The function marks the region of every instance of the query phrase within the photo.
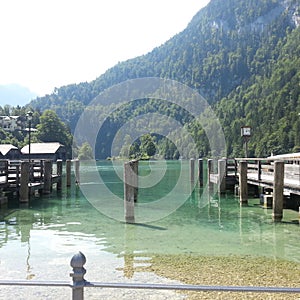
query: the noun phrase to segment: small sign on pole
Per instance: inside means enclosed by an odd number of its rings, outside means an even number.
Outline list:
[[[248,142],[251,136],[251,127],[249,126],[242,126],[241,129],[241,137],[242,137],[244,141],[245,155],[246,159],[248,156]]]

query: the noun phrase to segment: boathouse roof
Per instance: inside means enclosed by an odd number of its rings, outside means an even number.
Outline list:
[[[31,147],[30,150],[31,154],[54,154],[62,147],[64,147],[65,146],[57,142],[48,142],[46,143],[31,143]],[[21,150],[22,154],[29,154],[29,145],[25,145]]]
[[[8,152],[12,150],[13,148],[13,150],[17,150],[19,149],[15,146],[11,144],[0,144],[0,153],[4,156],[8,154]]]

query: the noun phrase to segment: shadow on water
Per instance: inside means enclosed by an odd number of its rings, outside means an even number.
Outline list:
[[[121,222],[121,224],[124,224],[129,225],[142,227],[156,230],[167,230],[167,228],[162,227],[148,224],[142,223],[131,223]]]

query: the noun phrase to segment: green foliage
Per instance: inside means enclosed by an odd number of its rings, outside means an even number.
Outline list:
[[[72,137],[66,125],[62,122],[54,111],[50,110],[45,110],[43,114],[42,114],[40,118],[40,122],[37,126],[37,135],[36,133],[37,138],[43,142],[58,142],[66,146],[68,153],[71,151]]]
[[[91,147],[89,143],[85,142],[85,144],[84,142],[80,148],[79,147],[78,154],[78,159],[81,160],[88,160],[93,159],[94,155],[93,157],[93,152]]]

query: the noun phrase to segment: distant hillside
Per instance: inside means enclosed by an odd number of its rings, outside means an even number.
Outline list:
[[[17,84],[10,84],[6,85],[0,85],[0,105],[2,106],[6,105],[17,106],[23,106],[29,103],[31,100],[36,98],[37,96],[36,94],[31,92],[28,88],[21,86]]]
[[[297,128],[299,122],[296,117],[297,109],[300,113],[299,84],[299,45],[300,15],[299,0],[257,0],[253,1],[235,0],[212,0],[209,4],[198,12],[184,31],[178,34],[161,46],[142,56],[117,64],[94,81],[59,88],[52,94],[32,101],[31,105],[42,110],[49,108],[55,110],[62,119],[66,121],[73,131],[84,107],[100,92],[109,87],[126,80],[142,77],[158,77],[176,80],[196,89],[215,107],[223,125],[228,146],[227,155],[243,155],[240,134],[240,125],[252,125],[254,135],[249,144],[251,155],[259,156],[274,153],[291,151],[300,145]],[[210,155],[207,145],[203,145],[204,134],[195,127],[193,133],[199,144],[201,154]],[[108,153],[99,148],[100,157],[105,157]],[[97,147],[102,148],[108,143],[104,142]],[[116,128],[112,123],[108,128]],[[273,138],[266,137],[267,132]],[[113,131],[106,135],[111,136]]]

